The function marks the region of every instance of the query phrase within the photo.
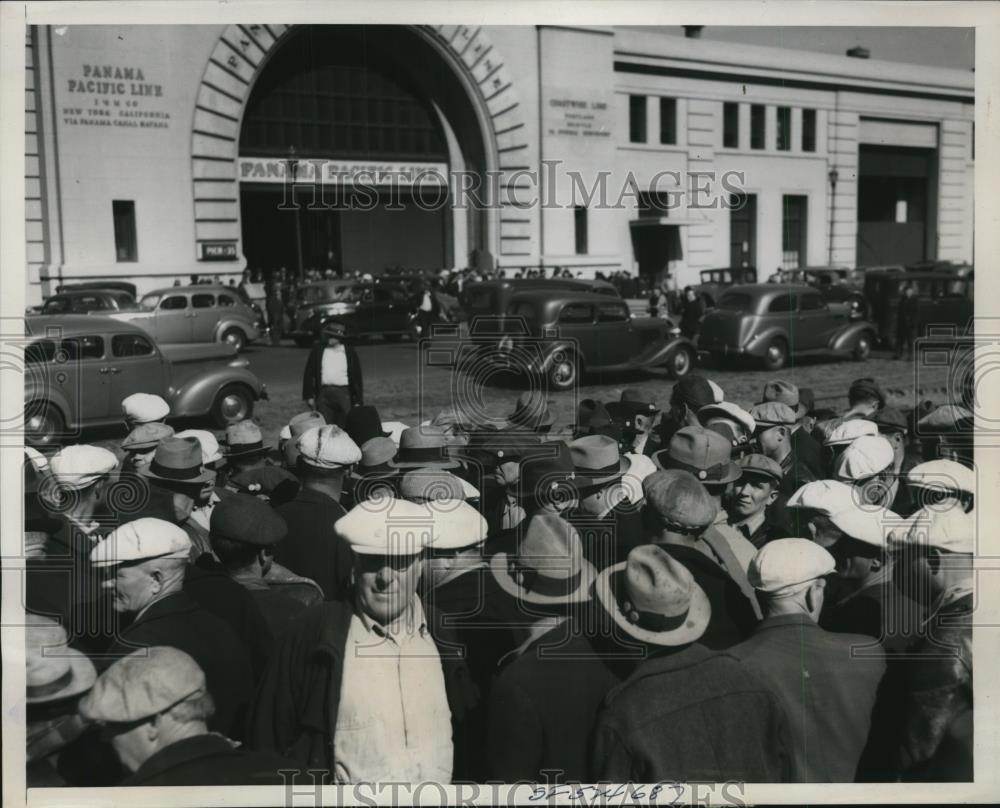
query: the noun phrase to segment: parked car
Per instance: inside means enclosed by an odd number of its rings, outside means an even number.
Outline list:
[[[471,325],[476,318],[483,318],[499,323],[507,311],[511,296],[521,291],[548,290],[555,292],[580,292],[595,293],[620,299],[620,295],[614,285],[607,281],[557,278],[516,278],[467,283],[458,299],[465,317]],[[479,326],[480,334],[485,326],[485,322]]]
[[[552,390],[571,389],[586,373],[658,368],[666,370],[672,378],[682,377],[690,371],[696,358],[696,348],[669,320],[647,317],[634,317],[623,299],[600,293],[544,289],[532,291],[518,291],[510,296],[504,320],[517,327],[506,328],[503,336],[478,355],[477,361],[488,362],[494,368],[545,375]],[[484,335],[473,328],[473,337],[480,338]]]
[[[116,280],[91,280],[93,281],[74,282],[65,284],[61,284],[56,287],[56,293],[85,290],[110,290],[126,292],[132,299],[136,299],[137,295],[137,288],[134,283]]]
[[[61,436],[75,435],[81,428],[122,422],[121,401],[134,391],[161,395],[171,406],[171,418],[205,417],[217,428],[252,415],[255,401],[268,398],[265,385],[248,369],[249,362],[227,344],[157,345],[151,335],[132,323],[96,315],[67,315],[57,320],[47,317],[26,317],[25,374],[24,394],[26,442],[37,445],[58,442]]]
[[[45,300],[43,304],[30,313],[46,315],[79,314],[85,314],[91,312],[105,312],[116,311],[135,307],[135,298],[125,291],[105,289],[94,289],[92,290],[83,290],[65,291],[54,295]]]
[[[170,287],[153,291],[143,296],[134,310],[114,312],[109,315],[138,325],[152,335],[160,345],[195,342],[226,342],[238,351],[261,337],[258,314],[245,303],[239,291],[232,287],[208,285]]]
[[[698,351],[719,360],[727,356],[758,360],[770,371],[784,367],[790,356],[831,353],[848,355],[859,361],[867,358],[875,339],[876,325],[860,318],[852,318],[846,309],[829,305],[819,290],[807,285],[783,284],[736,285],[720,296],[717,307],[704,316],[698,339]]]
[[[313,342],[316,328],[321,319],[329,315],[344,314],[354,311],[369,284],[360,280],[322,280],[297,287],[294,305],[291,328],[288,334],[300,347],[305,347]]]
[[[390,283],[361,283],[353,288],[348,299],[339,304],[315,306],[300,324],[295,338],[296,344],[303,346],[313,344],[322,326],[330,321],[344,324],[348,338],[364,338],[378,335],[390,340],[397,340],[405,336],[415,336],[414,324],[410,317],[413,307],[411,297],[402,286]]]
[[[740,267],[738,268],[721,268],[701,270],[699,274],[701,282],[693,287],[696,293],[701,295],[706,307],[714,307],[719,296],[725,289],[737,284],[749,284],[758,282],[758,275],[755,267]]]
[[[917,336],[924,336],[928,326],[950,326],[963,334],[973,320],[975,304],[974,273],[971,267],[921,271],[894,272],[890,271],[867,271],[865,279],[865,294],[871,307],[872,319],[877,325],[877,335],[880,342],[890,349],[895,348],[899,302],[904,284],[914,284],[918,301]]]
[[[791,271],[790,282],[803,282],[821,288],[837,286],[860,290],[863,285],[863,272],[859,270],[845,267],[813,266]]]

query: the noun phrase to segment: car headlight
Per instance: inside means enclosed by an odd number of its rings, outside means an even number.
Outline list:
[[[670,329],[669,329],[668,333],[672,336],[678,336],[682,333],[679,327],[674,327]]]

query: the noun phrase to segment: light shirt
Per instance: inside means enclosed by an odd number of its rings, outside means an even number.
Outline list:
[[[329,346],[325,348],[322,355],[321,374],[321,386],[349,386],[346,351],[343,343],[335,346]]]
[[[420,306],[420,310],[426,312],[431,312],[433,307],[432,305],[431,296],[430,292],[425,292],[422,298]]]
[[[419,600],[415,599],[410,609],[387,630],[356,610],[351,620],[346,645],[336,729],[334,735],[334,780],[337,784],[392,781],[414,783],[428,781],[449,784],[452,776],[453,751],[451,717],[439,652],[429,632]]]

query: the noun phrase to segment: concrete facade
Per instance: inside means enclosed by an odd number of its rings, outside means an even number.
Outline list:
[[[466,95],[466,112],[441,104],[453,169],[466,163],[465,147],[476,138],[474,163],[495,178],[501,199],[483,214],[455,211],[450,233],[454,266],[465,266],[472,246],[483,248],[500,267],[563,266],[588,276],[598,271],[639,271],[633,222],[640,217],[635,191],[688,191],[694,174],[739,172],[743,189],[756,195],[756,245],[752,261],[765,275],[782,265],[783,196],[805,196],[803,265],[853,265],[857,261],[859,148],[867,144],[922,149],[933,157],[927,258],[973,259],[973,73],[670,36],[616,28],[413,26],[398,33],[431,69],[447,69]],[[294,26],[245,24],[228,26],[31,27],[26,38],[26,202],[29,303],[36,303],[60,281],[120,277],[147,289],[198,273],[237,278],[246,265],[241,246],[239,165],[240,125],[249,95],[271,58],[295,33]],[[690,193],[677,193],[678,205],[652,225],[673,233],[669,266],[676,284],[695,282],[699,269],[730,266],[730,211],[723,207],[698,207]],[[112,200],[135,201],[136,261],[117,260]],[[724,103],[738,103],[738,143],[723,145]],[[660,97],[676,113],[675,143],[660,143]],[[764,106],[764,148],[751,148],[751,105]],[[630,109],[645,104],[645,143],[630,139]],[[789,149],[777,149],[778,109],[790,109]],[[802,150],[803,115],[815,113],[815,151]],[[605,183],[606,204],[585,195]],[[728,199],[716,180],[708,197]]]

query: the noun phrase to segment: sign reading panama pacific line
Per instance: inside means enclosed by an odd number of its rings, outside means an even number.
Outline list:
[[[164,97],[164,89],[162,84],[147,80],[146,71],[136,66],[88,64],[82,64],[78,72],[66,80],[65,88],[67,105],[61,107],[61,123],[71,126],[89,126],[144,129],[165,129],[169,127],[170,113],[162,109],[148,108],[147,101]]]

